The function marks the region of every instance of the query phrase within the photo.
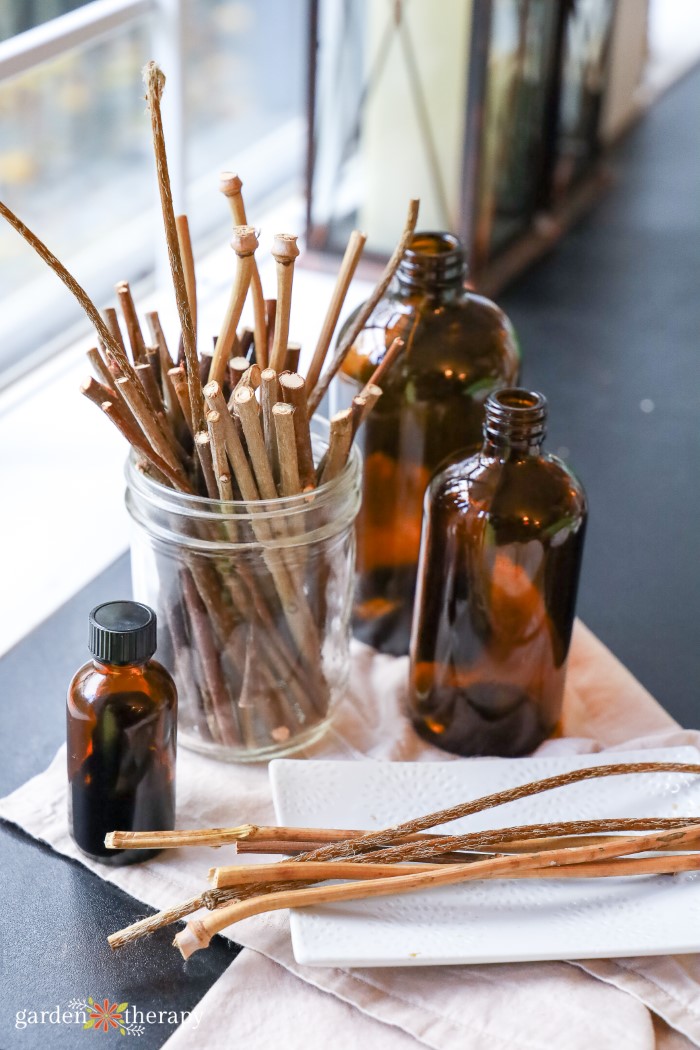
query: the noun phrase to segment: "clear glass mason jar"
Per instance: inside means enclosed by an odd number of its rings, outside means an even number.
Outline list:
[[[271,500],[226,502],[191,496],[166,488],[143,473],[132,458],[127,463],[126,505],[132,520],[131,559],[134,597],[156,609],[159,623],[158,658],[175,677],[179,698],[178,741],[184,745],[220,759],[239,762],[265,760],[295,751],[316,741],[329,725],[335,705],[346,687],[349,671],[349,644],[355,558],[354,525],[360,502],[361,459],[354,446],[346,467],[334,480],[301,496]],[[326,447],[327,423],[314,419],[313,449],[318,462]]]

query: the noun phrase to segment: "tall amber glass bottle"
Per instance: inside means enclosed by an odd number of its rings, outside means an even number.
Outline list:
[[[364,459],[363,501],[357,524],[357,573],[354,624],[356,636],[383,651],[401,655],[408,650],[420,538],[423,495],[433,473],[442,464],[463,450],[467,455],[480,447],[484,400],[492,390],[518,381],[519,353],[513,328],[504,313],[491,301],[464,288],[465,266],[460,241],[446,233],[417,233],[385,298],[380,302],[345,360],[339,383],[339,398],[346,405],[365,383],[395,337],[401,337],[407,346],[382,381],[383,394],[358,436]]]
[[[446,750],[464,755],[518,756],[529,752],[555,731],[560,717],[587,515],[586,496],[579,481],[560,459],[542,452],[547,404],[542,394],[507,388],[488,397],[482,452],[437,474],[427,493],[411,651],[409,707],[414,726],[423,737]]]

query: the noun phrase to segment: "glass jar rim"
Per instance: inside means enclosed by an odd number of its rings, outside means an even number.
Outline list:
[[[226,501],[185,493],[162,484],[139,469],[136,454],[132,452],[127,459],[125,469],[127,486],[156,509],[206,521],[224,522],[228,520],[244,521],[285,518],[292,514],[298,519],[300,515],[320,510],[349,498],[358,487],[361,464],[361,456],[357,445],[353,442],[346,466],[335,478],[299,495],[251,501],[239,500]],[[329,421],[322,417],[315,416],[312,421],[312,441],[322,452],[328,448]]]

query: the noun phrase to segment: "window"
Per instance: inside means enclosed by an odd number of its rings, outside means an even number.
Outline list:
[[[0,15],[0,152],[0,194],[72,270],[98,304],[110,303],[116,280],[138,281],[153,274],[161,240],[148,120],[141,85],[141,69],[152,56],[161,63],[169,81],[163,100],[176,209],[188,211],[196,245],[205,246],[211,229],[219,229],[228,212],[217,192],[218,170],[233,166],[257,194],[271,195],[302,177],[305,140],[304,102],[308,0],[122,0],[40,0],[32,0]],[[33,355],[47,355],[78,334],[69,328],[81,320],[66,292],[10,227],[0,227],[0,286],[4,295],[0,322],[0,382],[6,382],[30,365]],[[259,204],[248,192],[248,203]]]

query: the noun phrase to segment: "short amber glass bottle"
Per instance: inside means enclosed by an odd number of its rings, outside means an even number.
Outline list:
[[[382,651],[399,654],[408,652],[420,538],[423,494],[435,470],[458,453],[472,454],[480,447],[485,399],[491,391],[517,382],[520,359],[515,333],[507,317],[493,302],[464,288],[466,269],[459,239],[444,233],[418,233],[414,237],[386,297],[377,306],[344,362],[338,386],[339,400],[344,407],[366,382],[396,336],[405,340],[406,347],[382,380],[383,394],[357,436],[364,460],[363,500],[357,522],[357,570],[354,629],[357,636]]]
[[[586,498],[582,485],[562,461],[540,450],[545,434],[546,402],[542,394],[507,388],[488,397],[482,452],[437,474],[427,493],[411,650],[409,713],[419,734],[439,747],[463,755],[518,756],[529,752],[555,731],[561,712],[567,657],[571,638],[587,514]]]
[[[67,736],[69,821],[72,838],[83,853],[106,864],[119,865],[146,860],[159,851],[109,850],[104,845],[105,834],[112,831],[168,830],[174,828],[177,695],[172,677],[159,663],[151,659],[156,649],[156,614],[147,606],[127,600],[99,605],[91,612],[89,648],[94,658],[79,669],[69,686],[67,700]]]

